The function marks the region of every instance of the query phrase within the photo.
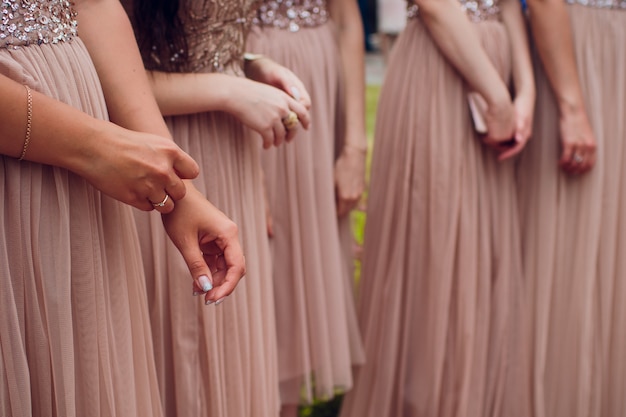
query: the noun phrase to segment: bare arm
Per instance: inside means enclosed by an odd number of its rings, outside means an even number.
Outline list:
[[[335,164],[334,177],[336,187],[337,213],[340,217],[349,213],[358,203],[365,187],[365,170],[367,147],[367,139],[365,129],[365,85],[363,39],[364,34],[357,4],[355,0],[332,0],[330,4],[330,14],[338,29],[338,39],[342,71],[342,81],[345,88],[345,131],[344,146]]]
[[[127,15],[118,0],[79,0],[76,5],[82,38],[92,57],[102,84],[111,120],[127,128],[143,132],[150,132],[171,137],[151,90]],[[223,298],[232,292],[245,271],[245,264],[238,238],[237,227],[201,195],[188,180],[186,184],[187,194],[179,200],[171,213],[162,216],[166,231],[183,256],[194,280],[194,288],[203,291],[208,289],[205,284],[209,276],[214,286],[205,297],[205,301],[215,301]],[[161,188],[159,196],[150,199],[157,203],[169,189]],[[219,271],[213,278],[208,262]],[[210,262],[205,254],[215,255]],[[223,256],[223,261],[217,257],[220,252]]]
[[[367,148],[364,117],[365,111],[365,84],[363,38],[363,30],[357,3],[353,0],[331,0],[330,5],[330,13],[337,26],[339,34],[339,48],[341,56],[342,74],[345,90],[346,106],[346,146],[351,146],[363,150]]]
[[[512,59],[512,69],[514,89],[514,98],[513,103],[515,110],[516,121],[515,132],[515,145],[506,150],[499,155],[500,160],[514,156],[520,152],[530,138],[532,133],[533,118],[536,94],[532,64],[530,54],[528,34],[522,13],[521,6],[518,0],[503,0],[500,5],[503,22],[507,29],[511,45]]]
[[[557,100],[560,116],[561,141],[563,146],[560,164],[565,171],[574,174],[583,173],[591,169],[595,163],[596,155],[596,141],[588,119],[579,80],[576,64],[569,18],[566,7],[561,0],[528,0],[531,28],[542,63]]]
[[[440,51],[461,74],[468,84],[486,100],[487,106],[485,117],[488,132],[486,142],[492,144],[510,140],[513,135],[514,127],[514,114],[510,96],[507,87],[482,47],[477,32],[458,4],[457,0],[414,0],[419,7],[420,16]]]

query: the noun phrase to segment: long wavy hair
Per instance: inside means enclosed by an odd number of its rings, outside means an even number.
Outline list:
[[[175,67],[179,67],[187,62],[187,47],[184,28],[179,16],[180,0],[133,0],[133,9],[128,11],[131,18],[137,41],[146,69],[159,69]],[[176,56],[175,60],[169,59]]]

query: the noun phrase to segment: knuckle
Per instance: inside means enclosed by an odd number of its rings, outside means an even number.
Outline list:
[[[204,271],[205,266],[204,262],[198,259],[194,259],[196,260],[190,260],[188,263],[188,268],[192,274],[193,275]]]

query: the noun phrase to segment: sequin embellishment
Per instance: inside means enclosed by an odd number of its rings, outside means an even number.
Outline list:
[[[297,32],[303,27],[314,27],[322,25],[328,21],[328,13],[326,5],[326,0],[271,0],[264,2],[259,8],[257,16],[254,23],[260,26],[267,26],[282,29],[286,29],[292,32]]]
[[[490,20],[499,20],[500,16],[500,11],[497,2],[499,0],[458,0],[461,6],[471,21],[475,23]],[[407,11],[407,18],[414,18],[418,16],[419,12],[419,7],[411,1]]]
[[[616,9],[626,11],[626,0],[566,0],[566,3],[573,5],[579,5],[598,8],[612,9]]]
[[[64,0],[0,0],[0,47],[14,49],[33,44],[51,44],[70,40],[77,35],[77,29],[76,12],[72,9],[70,1]]]

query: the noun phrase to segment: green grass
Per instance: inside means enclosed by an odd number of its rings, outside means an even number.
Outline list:
[[[367,86],[366,93],[366,130],[368,142],[368,156],[366,170],[366,175],[369,182],[369,175],[372,153],[376,111],[377,102],[380,90],[380,86]],[[336,417],[339,413],[342,396],[338,394],[335,398],[327,402],[319,401],[310,406],[304,406],[300,408],[299,417]],[[360,247],[363,243],[364,230],[366,215],[365,211],[367,202],[367,188],[361,202],[357,208],[352,212],[351,217],[355,242]],[[355,258],[355,282],[358,282],[360,275],[360,261]]]

